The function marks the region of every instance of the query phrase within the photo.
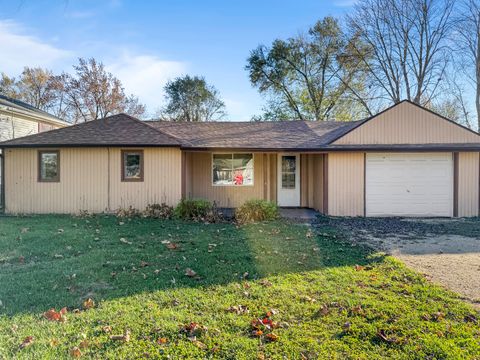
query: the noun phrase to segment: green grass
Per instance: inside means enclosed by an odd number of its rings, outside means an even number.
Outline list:
[[[342,241],[335,229],[324,229],[318,234],[312,234],[308,227],[279,221],[238,227],[231,224],[203,224],[145,219],[121,220],[107,216],[76,218],[66,216],[0,217],[0,358],[70,358],[70,349],[83,343],[82,357],[103,358],[212,358],[243,359],[269,358],[344,359],[480,359],[480,327],[465,317],[479,317],[473,308],[459,300],[456,295],[431,284],[396,261]],[[251,336],[251,321],[272,309],[276,310],[272,318],[281,325],[273,331],[280,337],[275,343]],[[62,323],[49,321],[41,314],[53,307],[58,309],[68,307],[67,321]],[[195,343],[180,331],[182,326],[193,321],[208,329],[199,333]],[[129,342],[111,340],[109,335],[122,333],[126,328],[132,334]],[[228,312],[228,307],[244,304],[250,312],[239,314]],[[95,299],[96,307],[82,310],[82,301],[89,297]],[[33,344],[23,349],[18,347],[26,336],[34,336]],[[184,275],[188,267],[199,275],[193,278]],[[167,248],[166,241],[179,245],[177,250]],[[157,344],[158,338],[167,338],[166,344]],[[104,326],[112,327],[112,334],[103,331]],[[386,340],[377,335],[381,331],[386,335]]]

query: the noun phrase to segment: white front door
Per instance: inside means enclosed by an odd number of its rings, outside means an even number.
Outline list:
[[[278,165],[277,198],[278,206],[287,207],[296,207],[300,206],[300,156],[297,154],[289,154],[281,153],[277,155],[278,161]]]
[[[451,217],[453,213],[453,166],[452,153],[369,153],[366,157],[366,216],[418,216],[422,217],[434,216]]]

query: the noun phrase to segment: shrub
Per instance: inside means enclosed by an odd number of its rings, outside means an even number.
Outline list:
[[[136,209],[131,206],[127,207],[129,208],[120,208],[116,210],[116,213],[115,213],[118,218],[129,218],[138,217],[140,214],[140,212]]]
[[[164,203],[160,204],[148,204],[142,215],[147,218],[166,219],[171,219],[173,216],[174,211],[173,207],[170,206]]]
[[[211,204],[208,200],[200,199],[182,199],[175,209],[174,212],[176,217],[186,220],[201,221],[209,222],[210,223],[217,222],[221,220],[221,214],[219,213],[215,203]]]
[[[276,219],[279,215],[278,207],[275,203],[264,200],[258,200],[255,199],[247,201],[240,207],[235,210],[235,218],[238,223],[242,224],[261,221],[272,220]]]

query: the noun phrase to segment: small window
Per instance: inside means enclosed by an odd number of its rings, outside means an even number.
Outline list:
[[[60,155],[59,151],[38,151],[38,182],[60,182]]]
[[[253,153],[237,153],[235,154],[213,154],[212,160],[213,178],[213,185],[228,186],[244,186],[253,185]]]
[[[122,150],[122,181],[143,181],[143,151],[139,150]]]

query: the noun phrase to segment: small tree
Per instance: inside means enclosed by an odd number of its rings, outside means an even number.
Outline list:
[[[226,114],[224,102],[220,99],[219,92],[212,86],[207,84],[206,80],[202,77],[185,75],[168,82],[164,87],[167,104],[160,111],[160,117],[166,120],[191,122],[221,120]]]

